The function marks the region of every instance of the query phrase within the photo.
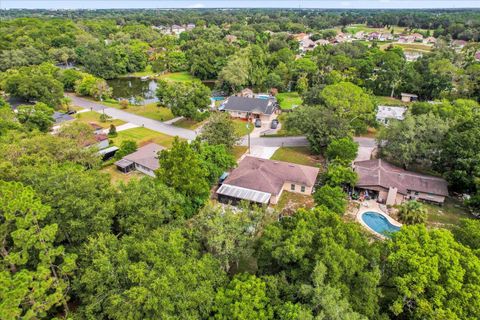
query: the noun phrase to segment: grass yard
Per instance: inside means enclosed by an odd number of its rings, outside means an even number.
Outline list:
[[[307,195],[285,191],[284,190],[275,208],[280,212],[287,215],[292,214],[298,210],[298,209],[303,208],[310,209],[314,207],[314,201],[312,195]]]
[[[237,158],[237,160],[247,151],[247,147],[245,146],[234,146],[232,152],[236,160]]]
[[[108,166],[101,169],[101,172],[107,173],[110,175],[111,179],[111,183],[115,185],[121,183],[119,182],[127,183],[132,180],[136,180],[146,176],[136,171],[133,171],[127,174],[125,174],[117,170],[116,166],[112,164]]]
[[[375,99],[378,105],[389,106],[407,106],[411,103],[401,101],[400,99],[390,97],[386,96],[375,96]]]
[[[87,111],[89,112],[84,112],[75,114],[75,119],[76,117],[77,121],[82,122],[87,124],[92,123],[94,123],[104,128],[109,128],[111,124],[115,125],[117,127],[126,123],[123,121],[118,119],[114,119],[108,120],[105,122],[101,122],[100,120],[100,116],[101,114],[94,111]]]
[[[299,106],[302,105],[303,101],[298,92],[285,92],[277,94],[277,97],[276,97],[281,109],[291,109],[295,106]]]
[[[138,146],[142,146],[146,144],[151,142],[156,143],[167,148],[171,147],[174,140],[174,137],[163,134],[143,127],[134,128],[118,132],[118,137],[112,138],[114,145],[119,146],[121,145],[122,141],[129,140],[135,141]]]
[[[271,160],[274,160],[288,162],[304,165],[317,167],[321,167],[322,162],[323,162],[320,156],[313,155],[310,151],[308,147],[281,147],[275,152],[271,158]]]
[[[413,51],[417,52],[426,53],[430,52],[432,50],[433,46],[425,44],[419,43],[394,43],[394,46],[399,47],[407,51]]]
[[[127,77],[138,77],[138,78],[147,76],[148,77],[153,77],[155,76],[155,72],[152,71],[152,66],[148,64],[144,71],[136,72],[128,74]]]
[[[465,218],[470,218],[472,217],[465,209],[460,201],[451,198],[447,198],[443,206],[432,205],[428,204],[424,204],[425,208],[426,208],[428,213],[427,218],[427,225],[432,227],[436,227],[451,228],[459,224],[460,219]]]
[[[186,82],[196,80],[194,79],[198,79],[190,74],[191,73],[185,72],[178,72],[174,73],[168,73],[158,76],[158,79],[160,79],[177,82]]]
[[[130,105],[125,109],[122,108],[119,103],[113,102],[103,102],[101,103],[107,106],[112,107],[131,113],[148,118],[159,121],[166,121],[170,120],[174,118],[174,116],[169,108],[164,107],[160,107],[155,103],[151,103],[143,105],[138,106],[134,105]]]
[[[188,119],[184,118],[173,123],[173,125],[182,128],[192,130],[194,130],[198,128],[207,122],[208,119],[201,121],[196,121],[192,119]]]
[[[247,127],[247,122],[240,119],[234,119],[232,120],[235,127],[235,129],[238,135],[243,136],[247,135],[247,134],[252,132],[254,129],[254,124],[252,123],[250,123],[248,130]]]

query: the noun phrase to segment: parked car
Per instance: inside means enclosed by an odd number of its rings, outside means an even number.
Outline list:
[[[255,127],[259,128],[260,127],[262,126],[262,122],[261,119],[257,118],[256,120],[255,118]]]
[[[277,129],[279,122],[277,119],[273,119],[275,120],[272,120],[271,125],[271,129]]]
[[[66,114],[70,115],[75,114],[78,112],[74,110],[68,110]]]

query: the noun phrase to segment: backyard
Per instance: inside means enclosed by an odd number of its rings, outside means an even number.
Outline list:
[[[293,107],[301,105],[303,102],[302,98],[300,96],[297,92],[286,92],[284,93],[278,93],[276,97],[281,109],[285,110],[288,109],[292,109]]]
[[[101,114],[93,111],[87,111],[89,112],[76,113],[75,117],[79,123],[80,122],[87,124],[93,123],[104,128],[109,128],[111,124],[115,125],[117,127],[125,123],[124,121],[117,119],[112,119],[108,120],[105,122],[101,122],[100,119]]]
[[[118,132],[117,137],[111,139],[115,145],[119,147],[123,141],[127,140],[131,140],[136,142],[138,146],[142,146],[148,143],[152,142],[158,144],[167,148],[171,147],[174,140],[174,137],[163,134],[143,127],[138,127]]]
[[[297,209],[304,208],[309,209],[314,207],[314,203],[312,195],[307,195],[285,191],[284,191],[275,207],[280,213],[288,215],[294,213]]]
[[[316,155],[313,155],[310,151],[308,147],[281,147],[275,152],[271,158],[271,160],[283,161],[288,162],[304,165],[317,167],[321,167],[323,161],[321,157]]]
[[[136,171],[132,171],[127,174],[125,174],[119,171],[114,164],[110,165],[105,167],[101,169],[101,171],[110,175],[110,179],[111,183],[115,185],[121,183],[119,182],[127,183],[132,180],[139,179],[146,176]]]
[[[427,225],[432,227],[436,227],[451,228],[458,225],[461,218],[473,218],[465,209],[460,201],[452,198],[446,198],[444,205],[440,206],[428,204],[423,204],[427,210]]]
[[[181,82],[194,81],[192,80],[198,79],[190,74],[191,73],[185,72],[177,72],[175,73],[167,73],[159,76],[156,78],[170,81]]]

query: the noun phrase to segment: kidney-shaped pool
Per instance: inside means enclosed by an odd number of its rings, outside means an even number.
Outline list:
[[[400,230],[400,227],[394,225],[383,215],[377,212],[371,211],[367,211],[361,214],[361,219],[365,225],[375,232],[384,236],[389,237],[389,235]]]

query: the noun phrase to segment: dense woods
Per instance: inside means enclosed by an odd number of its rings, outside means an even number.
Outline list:
[[[328,319],[442,319],[475,320],[480,313],[480,220],[466,219],[453,229],[427,228],[412,205],[403,209],[406,225],[390,239],[377,241],[358,224],[342,217],[348,204],[345,189],[355,185],[357,177],[350,164],[359,151],[353,135],[366,133],[369,127],[378,127],[379,154],[393,163],[446,177],[452,191],[470,195],[466,203],[472,212],[480,212],[480,63],[475,60],[480,34],[480,14],[476,11],[418,11],[213,10],[116,10],[74,11],[0,11],[0,88],[5,95],[23,100],[15,113],[5,99],[0,99],[0,319],[279,319],[283,320]],[[190,142],[175,138],[170,149],[160,152],[158,175],[115,185],[101,169],[102,161],[94,148],[84,148],[85,127],[68,127],[56,135],[50,134],[54,110],[68,110],[70,104],[63,94],[68,92],[98,100],[108,100],[112,93],[105,80],[149,69],[154,73],[187,72],[198,79],[180,84],[159,80],[156,96],[175,115],[199,121],[210,115],[204,112],[212,92],[199,80],[217,80],[214,91],[230,94],[248,87],[260,91],[298,92],[304,103],[285,116],[285,131],[306,136],[313,153],[325,156],[327,164],[311,210],[301,209],[285,216],[272,209],[243,204],[236,208],[210,203],[210,191],[224,171],[237,166],[231,151],[239,138],[231,121],[222,114],[214,114],[198,139]],[[430,34],[440,39],[433,49],[415,61],[408,61],[400,47],[359,42],[320,46],[302,55],[293,34],[303,32],[320,34],[353,24],[390,29],[397,26]],[[404,120],[383,128],[375,123],[375,109],[381,96],[398,97],[401,92],[416,93],[420,101],[411,104]],[[195,23],[193,30],[174,36],[164,34],[156,26]],[[118,158],[138,148],[128,141],[121,144]],[[450,46],[452,38],[472,41],[461,50]]]

